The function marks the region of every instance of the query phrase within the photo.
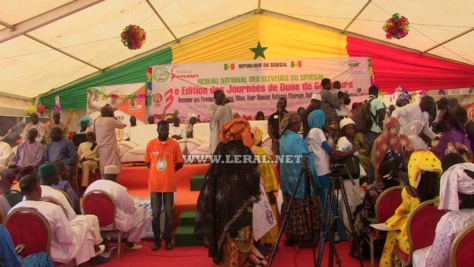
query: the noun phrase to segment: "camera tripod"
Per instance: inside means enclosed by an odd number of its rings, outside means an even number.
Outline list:
[[[346,210],[350,229],[347,229],[355,243],[357,251],[359,256],[360,266],[364,267],[363,261],[360,248],[360,244],[354,230],[354,225],[351,211],[349,207],[346,191],[345,192],[345,187],[342,182],[342,176],[334,173],[337,168],[344,168],[347,172],[352,184],[355,185],[355,183],[345,164],[336,164],[331,166],[332,171],[330,177],[329,186],[324,209],[322,217],[323,221],[321,226],[320,239],[318,254],[317,266],[321,266],[325,243],[326,238],[328,238],[331,244],[329,254],[328,266],[333,267],[334,257],[336,258],[336,263],[341,267],[341,261],[338,254],[332,237],[330,231],[335,227],[338,220],[342,223],[341,217],[342,215],[341,211],[338,212],[338,216],[335,216],[333,221],[330,220],[331,214],[331,206],[334,200],[334,190],[337,184],[341,186],[342,197],[345,210]]]
[[[287,222],[288,216],[293,204],[294,199],[297,192],[298,187],[303,177],[304,180],[304,189],[305,203],[306,207],[310,210],[309,214],[308,223],[309,228],[311,232],[311,239],[313,254],[313,258],[314,266],[320,266],[316,264],[315,236],[313,228],[313,216],[320,216],[320,214],[314,214],[311,210],[312,205],[317,205],[322,209],[322,205],[320,195],[320,188],[316,184],[316,182],[310,168],[308,167],[309,161],[308,156],[312,153],[303,153],[302,162],[304,166],[299,170],[299,176],[294,189],[285,214],[282,223],[278,236],[277,240],[272,252],[268,266],[270,267],[272,265],[284,228]],[[312,192],[311,191],[311,187],[313,190],[313,194],[315,195],[316,203],[311,199]]]

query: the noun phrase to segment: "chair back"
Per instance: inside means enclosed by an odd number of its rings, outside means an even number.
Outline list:
[[[439,208],[433,204],[439,203],[439,200],[429,200],[422,203],[417,207],[413,210],[408,219],[407,224],[407,231],[411,250],[409,254],[411,259],[412,252],[419,249],[429,246],[433,244],[436,232],[436,228],[439,221],[442,216],[446,214],[446,211],[437,209]]]
[[[394,186],[396,187],[391,187],[383,191],[377,199],[375,206],[375,210],[377,222],[382,223],[387,221],[390,217],[394,215],[395,211],[400,205],[402,202],[401,193],[404,186]]]
[[[50,256],[51,233],[51,229],[49,224],[42,214],[40,214],[36,209],[23,207],[12,210],[7,217],[4,224],[11,236],[14,246],[21,244],[26,245],[21,255],[24,257],[41,252],[47,252]]]
[[[456,236],[451,246],[450,253],[450,261],[452,267],[461,266],[471,266],[474,261],[474,223],[468,226]]]
[[[14,206],[22,201],[23,196],[20,191],[16,190],[9,190],[11,191],[7,191],[4,195],[7,200],[9,203],[11,207],[15,207]]]
[[[68,215],[67,210],[60,201],[54,198],[50,197],[43,197],[39,200],[46,202],[47,202],[58,205],[63,211],[66,217],[67,219],[68,217]]]
[[[99,225],[102,227],[107,226],[112,224],[114,230],[116,229],[115,220],[116,209],[116,205],[115,201],[112,196],[108,193],[102,190],[93,190],[86,194],[83,198],[83,213],[86,214],[96,215],[99,221]]]
[[[71,207],[74,207],[72,201],[72,200],[69,194],[65,191],[60,189],[55,189],[61,192],[66,198]]]

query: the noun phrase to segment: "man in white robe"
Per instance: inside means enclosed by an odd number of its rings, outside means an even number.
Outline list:
[[[180,140],[184,138],[186,138],[186,127],[184,124],[180,124],[180,120],[178,116],[173,116],[172,122],[170,123],[169,130],[169,135],[170,137],[176,140]]]
[[[213,154],[217,146],[221,141],[219,136],[222,125],[223,125],[234,118],[231,107],[225,104],[230,102],[226,97],[225,93],[221,90],[215,90],[214,95],[215,102],[207,106],[207,110],[210,118],[211,118],[210,125],[210,134],[209,153]]]
[[[429,111],[432,110],[435,105],[434,99],[430,96],[426,96],[421,99],[420,104],[414,103],[409,104],[397,109],[393,112],[391,116],[397,118],[400,124],[400,128],[402,128],[410,123],[411,121],[416,120],[422,121],[424,125],[423,129],[423,133],[432,140],[440,138],[430,129],[429,120]]]
[[[34,128],[38,130],[38,134],[36,138],[36,142],[44,144],[45,143],[45,139],[46,129],[45,125],[41,122],[39,122],[39,119],[38,114],[34,113],[30,115],[31,122],[26,125],[23,131],[22,136],[22,142],[27,142],[28,140],[28,131],[32,128]]]
[[[22,178],[19,184],[22,192],[25,196],[26,200],[18,204],[11,209],[9,213],[11,213],[15,210],[22,207],[34,208],[45,217],[51,228],[52,233],[50,254],[53,261],[61,263],[68,263],[75,259],[77,265],[84,263],[102,252],[104,248],[95,246],[98,237],[96,235],[92,225],[85,217],[79,217],[69,222],[59,206],[51,203],[40,201],[42,190],[38,179],[33,175],[29,175]],[[24,229],[28,229],[27,224]]]
[[[10,163],[12,156],[12,151],[11,147],[8,143],[0,141],[0,169],[5,168],[7,168]]]
[[[125,125],[114,117],[114,112],[111,106],[105,106],[101,108],[101,117],[96,119],[94,123],[94,129],[96,136],[96,140],[98,147],[98,153],[101,163],[99,167],[101,175],[103,174],[104,170],[104,166],[110,165],[114,165],[118,167],[120,172],[120,152],[117,143],[117,139],[115,129],[123,129]]]
[[[117,183],[116,182],[118,172],[118,168],[112,164],[108,166],[105,166],[103,178],[94,182],[86,189],[85,194],[86,194],[94,190],[102,190],[110,194],[116,202],[116,213],[115,220],[117,229],[124,233],[128,233],[127,241],[125,245],[125,250],[136,250],[144,247],[133,243],[138,242],[146,236],[145,227],[146,223],[150,218],[145,210],[140,207],[135,207],[133,200],[127,192],[127,188]],[[111,230],[112,225],[100,228],[103,230]]]
[[[96,239],[96,245],[102,244],[103,240],[100,234],[100,227],[99,222],[97,216],[93,215],[76,215],[76,213],[64,194],[51,186],[59,183],[60,176],[59,175],[59,171],[56,165],[51,163],[45,163],[38,168],[38,174],[40,181],[42,192],[41,198],[51,198],[58,201],[61,205],[66,211],[67,215],[67,219],[71,222],[79,217],[80,217],[88,221],[92,226],[95,233]]]

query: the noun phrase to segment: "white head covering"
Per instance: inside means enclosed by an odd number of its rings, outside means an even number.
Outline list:
[[[104,167],[104,174],[118,174],[118,170],[117,166],[113,165],[109,165]]]
[[[452,166],[447,170],[444,173],[441,178],[440,191],[440,203],[438,209],[443,210],[459,211],[459,199],[458,192],[465,194],[472,195],[474,194],[474,179],[464,172],[464,170],[469,170],[474,172],[474,163],[460,163]]]
[[[341,120],[339,126],[342,131],[342,129],[343,127],[350,124],[354,124],[355,126],[355,122],[351,119],[349,118],[345,118]]]
[[[313,94],[312,95],[311,99],[316,100],[317,100],[321,101],[322,99],[320,94],[315,93]]]

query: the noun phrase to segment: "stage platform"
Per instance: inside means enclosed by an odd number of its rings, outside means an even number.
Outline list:
[[[205,175],[210,164],[185,164],[177,173],[177,190],[175,199],[174,228],[177,227],[179,215],[186,210],[192,211],[196,210],[196,204],[200,191],[191,191],[191,178],[196,175]],[[128,188],[128,192],[130,195],[144,198],[150,197],[150,193],[148,190],[148,168],[144,165],[138,165],[136,166],[123,166],[121,171],[118,176],[117,181],[120,184]]]

